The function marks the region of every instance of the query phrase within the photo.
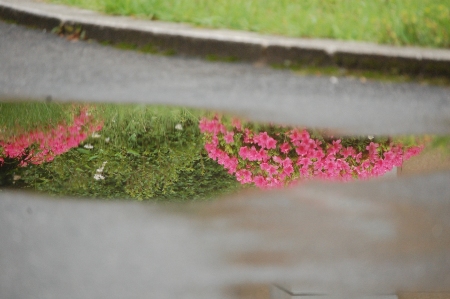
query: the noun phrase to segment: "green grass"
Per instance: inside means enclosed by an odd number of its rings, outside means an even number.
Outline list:
[[[63,121],[69,121],[73,114],[73,110],[70,104],[56,104],[58,103],[49,104],[42,102],[0,102],[0,139],[8,139],[9,137],[18,135],[24,132],[30,131],[39,127],[44,128],[51,128]]]
[[[342,0],[189,0],[47,0],[51,2],[72,5],[116,15],[127,15],[150,19],[177,22],[187,22],[199,26],[217,28],[227,28],[298,37],[312,37],[367,41],[385,44],[404,45],[415,45],[446,48],[450,47],[450,0],[362,0],[358,1]]]
[[[183,126],[187,123],[193,124],[197,124],[204,111],[200,110],[190,109],[178,107],[141,105],[129,104],[97,104],[94,113],[97,113],[99,118],[106,120],[102,131],[104,136],[110,138],[112,144],[120,146],[130,141],[134,134],[144,134],[148,137],[150,137],[159,142],[164,142],[177,131],[175,127],[178,123]]]

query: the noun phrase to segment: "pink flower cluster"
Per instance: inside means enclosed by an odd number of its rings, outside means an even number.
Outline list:
[[[216,160],[227,169],[230,174],[234,174],[239,182],[243,184],[253,184],[261,188],[272,188],[285,186],[300,180],[314,178],[329,180],[347,181],[358,178],[364,179],[383,175],[397,166],[401,166],[403,162],[411,157],[420,153],[423,147],[417,146],[407,148],[398,143],[380,144],[361,140],[362,144],[367,144],[363,150],[359,151],[351,146],[344,147],[341,142],[345,139],[327,138],[322,141],[312,138],[306,129],[281,128],[271,136],[266,132],[254,132],[248,128],[243,128],[240,121],[234,119],[229,130],[217,117],[213,119],[202,118],[198,127],[205,136],[205,148],[210,158]]]
[[[82,109],[79,115],[74,116],[72,125],[61,123],[56,127],[50,130],[37,130],[25,133],[19,136],[15,136],[9,140],[0,140],[0,166],[2,166],[5,158],[20,159],[21,161],[19,165],[24,168],[29,163],[37,165],[46,162],[52,161],[55,157],[64,153],[77,146],[86,139],[89,135],[102,129],[102,122],[95,121],[88,113],[86,109]]]

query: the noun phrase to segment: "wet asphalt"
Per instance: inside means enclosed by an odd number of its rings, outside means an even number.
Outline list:
[[[65,101],[122,102],[168,104],[233,111],[256,119],[325,128],[329,127],[343,132],[371,134],[431,133],[450,133],[450,87],[427,86],[415,83],[402,83],[370,81],[363,83],[357,78],[336,78],[298,75],[288,70],[277,70],[267,66],[257,66],[247,63],[212,62],[197,58],[143,54],[138,52],[121,50],[93,42],[73,42],[44,31],[31,29],[12,24],[0,22],[0,98],[17,100],[22,99],[50,99]]]

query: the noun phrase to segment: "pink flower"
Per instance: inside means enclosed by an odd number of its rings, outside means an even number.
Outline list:
[[[272,159],[274,162],[282,164],[280,163],[282,163],[282,159],[278,156],[273,156]]]
[[[255,146],[252,146],[248,153],[247,157],[249,161],[258,161],[260,157],[260,155],[258,151],[256,150]]]
[[[312,139],[307,140],[309,141],[302,141],[304,144],[305,142],[308,149],[308,151],[312,151],[316,149],[318,146],[318,144]],[[320,144],[319,140],[318,143]]]
[[[355,160],[355,161],[359,163],[362,157],[362,153],[361,152],[357,154],[352,156]]]
[[[282,169],[283,173],[287,176],[290,176],[294,171],[294,169],[292,165],[286,165],[288,166],[284,166],[283,171]]]
[[[244,131],[244,142],[247,143],[253,143],[253,134],[247,127]]]
[[[286,154],[290,151],[290,147],[289,143],[285,142],[287,143],[283,143],[280,147],[280,151],[285,154]]]
[[[270,175],[268,176],[272,176],[278,173],[277,169],[278,167],[279,166],[275,166],[268,163],[262,163],[260,166],[261,169],[265,171]]]
[[[369,151],[369,155],[370,155],[376,152],[376,151],[379,146],[377,143],[372,142],[366,147],[366,151],[367,150]]]
[[[335,154],[339,152],[342,147],[341,142],[341,140],[335,140],[337,141],[332,141],[332,145],[329,149],[328,152],[331,153]]]
[[[271,138],[266,142],[266,148],[269,149],[275,149],[276,147],[276,143],[277,143],[275,139]]]
[[[204,146],[208,153],[209,152],[210,152],[216,149],[216,145],[212,143],[206,143],[205,146]]]
[[[206,118],[202,118],[199,123],[199,126],[201,133],[210,132],[209,129],[209,120]]]
[[[268,136],[267,132],[263,132],[259,134],[254,136],[253,139],[253,141],[257,144],[262,147],[265,147],[266,143],[270,137]]]
[[[289,136],[292,142],[297,141],[303,140],[302,139],[302,135],[298,130],[294,129],[293,131],[292,129],[290,136]]]
[[[302,143],[295,149],[297,154],[300,156],[306,156],[308,153],[308,148],[307,144],[303,143]]]
[[[292,160],[289,158],[285,158],[287,159],[284,159],[281,163],[283,167],[293,166],[292,165]]]
[[[309,169],[306,167],[302,167],[300,170],[300,175],[305,178],[306,177],[310,176],[309,175]]]
[[[227,144],[233,143],[234,142],[233,135],[234,137],[234,132],[230,131],[232,132],[227,132],[224,136],[224,140],[225,140]]]
[[[100,130],[102,126],[102,122],[95,122],[92,118],[87,115],[86,111],[82,111],[79,116],[74,116],[72,125],[68,125],[64,123],[58,124],[56,128],[46,131],[39,130],[28,132],[18,137],[4,141],[0,141],[0,147],[3,147],[3,154],[5,157],[21,159],[28,150],[28,156],[20,162],[19,166],[24,167],[30,163],[35,164],[39,164],[53,160],[55,156],[62,154],[68,151],[72,148],[78,146],[79,143],[87,138],[87,133],[91,134],[96,130]],[[36,149],[30,146],[37,145]]]
[[[252,181],[252,174],[249,170],[243,169],[236,172],[236,177],[239,182],[241,182],[241,184],[251,183]]]
[[[307,166],[312,165],[312,161],[308,158],[304,157],[306,158],[299,158],[297,162],[298,167],[299,166],[302,165],[304,167],[309,167]]]
[[[242,129],[240,120],[236,118],[235,117],[232,121],[232,123],[233,127],[234,127],[239,131],[243,130]]]
[[[304,129],[301,133],[301,140],[305,142],[306,142],[310,139],[310,135],[308,131]]]
[[[267,186],[267,183],[264,177],[262,176],[256,176],[253,181],[254,182],[256,186],[263,188]]]
[[[249,152],[249,149],[246,147],[241,147],[239,151],[239,154],[244,160],[248,158],[250,150]]]
[[[267,132],[254,133],[251,129],[240,126],[244,133],[240,140],[235,139],[233,134],[228,133],[222,124],[214,124],[224,134],[217,134],[217,129],[205,133],[207,136],[206,140],[214,140],[212,145],[205,144],[205,148],[212,152],[212,156],[218,156],[218,163],[224,166],[231,173],[235,173],[237,180],[243,184],[252,183],[261,188],[274,188],[286,185],[290,185],[299,178],[303,179],[316,178],[337,181],[348,181],[358,177],[363,179],[384,174],[395,166],[401,164],[404,158],[417,154],[421,151],[421,147],[405,149],[400,145],[390,144],[388,148],[386,144],[381,147],[376,143],[372,142],[364,149],[358,152],[352,147],[343,148],[341,139],[336,139],[329,135],[323,143],[312,138],[307,130],[292,129],[281,127],[271,127],[274,131],[272,136]],[[290,143],[285,141],[277,148],[277,141],[290,139]],[[236,152],[235,157],[227,155]],[[238,150],[234,147],[242,144]],[[295,153],[290,150],[295,148]]]
[[[256,157],[258,161],[266,161],[270,159],[269,155],[267,153],[267,151],[266,151],[261,148],[258,152],[257,157]]]
[[[223,164],[226,169],[228,169],[228,173],[231,174],[235,173],[237,168],[238,162],[237,158],[234,157],[232,158],[225,154],[223,158]]]
[[[318,149],[310,151],[308,151],[308,154],[311,159],[315,159],[319,160],[325,157],[325,154],[321,148],[318,148]]]
[[[263,148],[272,149],[276,148],[276,140],[270,137],[267,132],[263,132],[253,137],[253,141],[261,147]]]
[[[342,150],[341,154],[345,157],[343,158],[347,158],[348,156],[352,156],[356,153],[354,148],[350,147],[348,147],[343,150]]]
[[[423,149],[423,147],[417,146],[416,147],[412,147],[408,149],[404,155],[406,160],[407,159],[408,159],[419,154]]]

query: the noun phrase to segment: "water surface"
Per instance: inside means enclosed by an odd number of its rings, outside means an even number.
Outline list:
[[[2,188],[17,188],[47,192],[51,194],[112,199],[165,200],[180,201],[209,199],[248,188],[270,189],[281,188],[299,184],[309,180],[321,180],[347,182],[384,176],[393,176],[449,168],[449,136],[347,136],[339,134],[331,129],[297,127],[255,122],[224,113],[176,107],[102,104],[68,104],[23,102],[19,103],[1,103],[0,144],[0,179]]]

